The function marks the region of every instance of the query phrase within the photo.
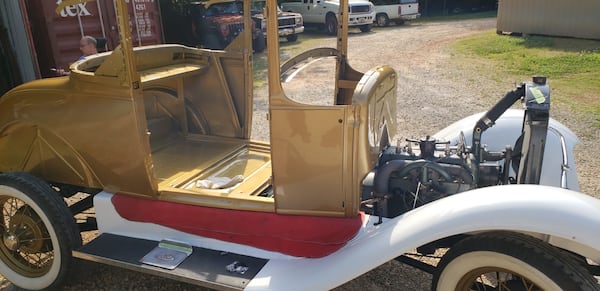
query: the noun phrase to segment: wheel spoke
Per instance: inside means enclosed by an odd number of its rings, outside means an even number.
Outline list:
[[[485,291],[487,288],[486,289],[486,284],[484,283],[485,279],[486,281],[485,274],[483,274],[479,276],[479,280],[482,282],[474,282],[472,286],[472,288],[477,290],[478,291],[483,290],[481,291]]]
[[[13,198],[9,200],[12,202],[10,203],[11,209],[10,207],[11,213],[16,213],[21,206],[25,204],[19,199]]]
[[[24,239],[20,240],[21,243],[28,242],[30,243],[35,242],[40,242],[42,243],[46,241],[50,241],[50,236],[46,236],[48,237],[37,237],[29,239]],[[50,249],[47,251],[51,251],[51,249]]]
[[[532,291],[535,285],[531,282],[528,282],[528,280],[526,278],[522,277],[520,278],[523,285],[524,286],[525,286],[527,291]]]
[[[45,252],[39,253],[41,252],[31,253],[25,253],[21,252],[20,254],[21,256],[27,264],[34,267],[38,269],[41,269],[50,264],[51,264],[54,258],[53,254],[50,250],[49,252]]]
[[[0,246],[1,255],[12,263],[13,267],[31,275],[36,274],[43,274],[51,266],[54,259],[54,255],[51,238],[40,216],[26,203],[18,198],[10,197],[0,198],[1,212],[0,231],[4,234],[10,236],[15,242],[16,249],[11,249],[12,247],[5,245]]]

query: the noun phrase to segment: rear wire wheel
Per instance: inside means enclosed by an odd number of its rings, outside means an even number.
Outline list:
[[[433,278],[432,290],[440,291],[453,290],[461,291],[472,290],[599,290],[599,285],[586,269],[556,248],[535,238],[516,233],[504,232],[496,232],[486,234],[476,235],[459,242],[444,255],[439,263]]]
[[[81,238],[73,216],[62,198],[47,184],[41,180],[29,174],[23,173],[2,173],[0,177],[0,231],[2,240],[0,244],[0,273],[15,285],[21,288],[35,290],[56,288],[66,276],[71,263],[71,254],[73,249],[81,245]]]

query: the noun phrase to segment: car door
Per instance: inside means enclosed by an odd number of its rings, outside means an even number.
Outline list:
[[[320,22],[319,13],[318,14],[319,9],[318,5],[323,0],[303,0],[302,10],[301,14],[302,12],[304,19],[305,22],[313,23],[317,23]]]
[[[400,0],[401,8],[401,15],[406,15],[417,14],[419,5],[418,6],[418,1],[414,0]]]

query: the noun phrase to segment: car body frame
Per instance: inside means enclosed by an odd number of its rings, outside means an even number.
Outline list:
[[[132,48],[129,22],[119,19],[122,43],[114,50],[72,64],[70,76],[33,81],[8,91],[0,100],[0,201],[3,213],[0,273],[22,289],[55,289],[68,274],[72,256],[144,272],[212,288],[234,290],[320,290],[334,288],[416,248],[425,255],[439,249],[449,249],[436,267],[410,263],[434,274],[433,290],[468,290],[474,284],[493,284],[478,279],[500,273],[499,284],[526,284],[548,289],[582,288],[597,289],[600,237],[593,231],[600,226],[600,200],[578,192],[577,177],[564,169],[575,169],[571,151],[577,139],[569,129],[549,118],[549,88],[544,78],[537,77],[505,95],[489,111],[453,124],[436,135],[454,143],[428,138],[393,147],[389,137],[396,131],[397,81],[395,70],[381,64],[362,74],[347,63],[347,26],[341,24],[336,48],[314,48],[280,64],[275,0],[266,2],[270,143],[250,140],[253,110],[252,33],[247,28],[223,50],[198,49],[179,45],[160,45]],[[334,56],[336,63],[335,91],[330,105],[308,105],[288,99],[279,80],[308,60]],[[492,129],[495,135],[515,137],[514,150],[504,149],[505,140],[488,139]],[[80,231],[98,230],[100,235],[82,245]],[[125,0],[116,2],[118,15],[127,15]],[[507,110],[520,99],[527,109],[514,112]],[[59,9],[85,0],[69,0],[58,5]],[[250,15],[250,0],[245,0],[244,15]],[[252,17],[244,17],[244,27],[252,27]],[[545,185],[544,175],[558,176]],[[340,1],[340,10],[346,12],[348,3]],[[348,14],[340,14],[341,23],[347,23]]]

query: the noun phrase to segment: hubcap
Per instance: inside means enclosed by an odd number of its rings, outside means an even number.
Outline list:
[[[542,289],[527,278],[513,272],[499,268],[495,268],[487,267],[474,270],[465,275],[460,281],[456,289],[457,290],[493,290],[538,291]]]
[[[36,277],[45,274],[51,267],[54,260],[54,254],[52,242],[48,231],[42,220],[35,210],[20,199],[6,196],[0,198],[0,231],[2,234],[2,243],[0,243],[0,258],[4,264],[16,272],[24,276],[31,277]]]
[[[7,249],[8,249],[11,251],[15,251],[18,249],[19,243],[18,237],[13,234],[12,232],[6,231],[3,235],[3,242]]]

